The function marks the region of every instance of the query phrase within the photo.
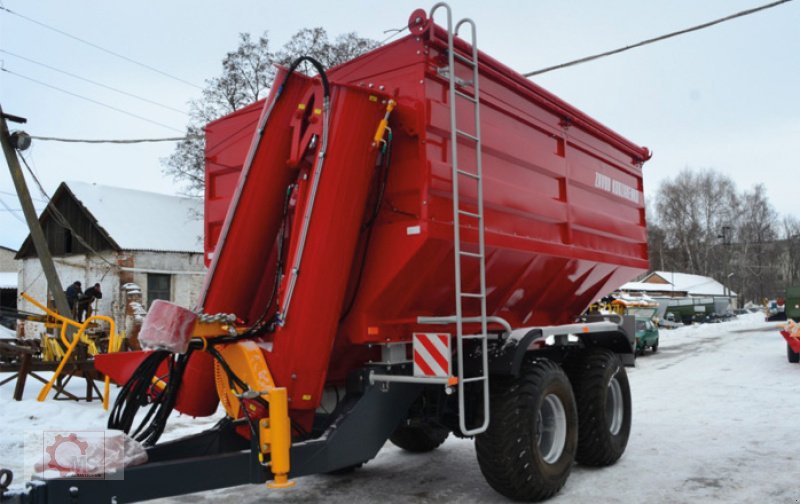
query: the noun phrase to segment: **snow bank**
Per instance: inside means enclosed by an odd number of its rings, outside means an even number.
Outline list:
[[[576,465],[564,489],[550,503],[594,502],[613,503],[736,502],[795,502],[800,496],[797,486],[800,464],[797,452],[797,392],[800,381],[800,365],[787,363],[784,340],[778,335],[775,323],[764,323],[761,313],[742,316],[731,322],[690,326],[661,332],[659,352],[638,358],[636,368],[628,368],[633,395],[633,425],[627,451],[615,466],[599,470]],[[488,487],[478,469],[472,441],[452,438],[432,454],[416,455],[406,453],[388,443],[375,459],[356,472],[342,476],[319,475],[297,479],[297,487],[287,491],[270,491],[258,484],[153,502],[279,502],[373,503],[439,502],[479,503],[508,502]],[[39,382],[31,382],[24,402],[12,402],[13,383],[0,387],[0,466],[13,468],[21,485],[24,432],[65,427],[103,428],[106,419],[100,403],[34,402]],[[172,416],[166,437],[173,438],[211,426],[217,418],[194,420],[184,416]],[[71,385],[80,393],[82,382]]]

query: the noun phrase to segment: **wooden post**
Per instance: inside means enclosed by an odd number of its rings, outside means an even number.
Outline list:
[[[32,356],[28,351],[21,354],[21,361],[13,397],[17,401],[22,401],[24,391],[27,375],[31,372]]]
[[[11,139],[5,116],[0,105],[0,141],[20,201],[21,207],[30,231],[32,241],[41,264],[57,309],[58,313],[66,317],[71,318],[69,307],[62,285],[58,277],[52,257],[50,253],[44,233],[41,227],[14,148],[11,143]]]

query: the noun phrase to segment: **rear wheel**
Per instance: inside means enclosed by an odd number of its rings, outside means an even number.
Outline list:
[[[402,425],[397,428],[390,438],[391,442],[404,450],[416,453],[422,453],[431,451],[437,448],[445,441],[449,434],[449,430],[443,427],[427,423],[415,425]]]
[[[562,488],[570,473],[577,444],[577,412],[571,386],[567,377],[558,365],[547,359],[537,359],[524,367],[519,377],[515,379],[496,379],[492,381],[491,404],[491,421],[487,431],[477,436],[475,443],[480,469],[490,486],[506,497],[517,500],[536,501],[549,498]]]
[[[657,339],[656,342],[652,345],[652,349],[653,353],[656,353],[658,350],[659,342]]]
[[[794,352],[789,344],[787,342],[787,357],[789,362],[792,363],[796,363],[800,362],[800,353],[796,352]]]
[[[604,349],[594,349],[571,365],[570,376],[575,394],[579,419],[579,436],[576,460],[582,464],[592,466],[607,466],[615,463],[625,451],[629,436],[631,424],[631,399],[628,377],[618,356],[612,352]]]

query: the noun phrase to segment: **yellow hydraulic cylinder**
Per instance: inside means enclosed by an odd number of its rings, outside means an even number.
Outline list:
[[[264,446],[268,445],[271,453],[270,462],[270,467],[275,479],[267,483],[268,488],[290,488],[296,484],[288,479],[290,467],[291,430],[288,412],[288,398],[286,389],[282,387],[276,387],[269,390],[268,397],[270,416],[268,420],[260,423],[261,446],[263,452]],[[265,443],[265,438],[269,439],[269,443]]]
[[[376,132],[374,136],[373,143],[373,147],[377,147],[383,140],[384,134],[388,126],[388,121],[391,113],[394,109],[396,105],[395,101],[390,99],[387,103],[386,112],[384,118],[380,122]]]

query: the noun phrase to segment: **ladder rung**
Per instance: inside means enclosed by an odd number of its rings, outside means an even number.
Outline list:
[[[478,140],[480,139],[476,136],[466,132],[462,130],[457,129],[456,132],[460,135],[476,142],[480,141]]]
[[[456,95],[467,100],[472,102],[473,103],[477,103],[477,100],[471,95],[464,93],[460,91],[456,90]]]
[[[457,59],[462,62],[471,66],[475,66],[475,61],[470,58],[464,56],[458,53],[454,52],[453,54],[455,59]]]
[[[479,214],[463,210],[459,210],[459,214],[466,216],[471,217],[478,219],[480,219],[483,217]]]
[[[483,381],[487,378],[484,376],[477,376],[479,377],[475,377],[465,378],[460,381],[463,383],[469,383],[474,382]]]
[[[476,180],[480,180],[481,177],[477,174],[466,171],[465,170],[457,169],[458,174],[470,177]]]
[[[468,298],[473,298],[480,299],[485,297],[485,294],[479,293],[462,293],[464,292],[460,293],[460,296]]]
[[[481,258],[483,257],[483,254],[470,252],[466,251],[459,251],[460,255],[468,257]]]
[[[476,335],[472,335],[462,336],[462,340],[482,339],[487,339],[487,336],[483,334],[480,334]]]

